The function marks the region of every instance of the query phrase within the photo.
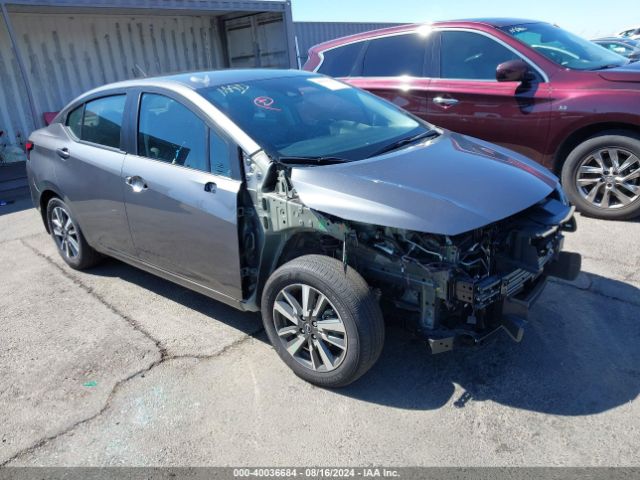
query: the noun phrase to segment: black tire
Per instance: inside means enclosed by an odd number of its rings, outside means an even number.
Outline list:
[[[384,342],[384,323],[381,311],[376,298],[364,279],[353,269],[349,267],[345,268],[343,263],[333,258],[321,255],[306,255],[297,258],[283,265],[272,274],[265,285],[262,297],[262,316],[265,329],[273,346],[280,357],[299,377],[315,385],[332,388],[345,386],[356,380],[371,368],[380,356]],[[300,284],[309,285],[326,297],[344,325],[347,341],[347,347],[341,362],[334,370],[322,372],[303,365],[287,351],[283,342],[276,332],[273,310],[277,296],[286,287],[294,286]]]
[[[64,261],[71,267],[77,270],[83,270],[95,266],[104,258],[88,244],[77,222],[73,217],[69,208],[66,203],[59,198],[55,197],[50,199],[47,205],[46,212],[47,223],[51,237],[56,245],[58,252]],[[55,234],[54,216],[55,214],[54,210],[59,213],[60,208],[67,214],[75,233],[72,237],[76,240],[77,248],[77,254],[71,256],[60,241],[60,237]],[[69,251],[76,252],[69,247]]]
[[[614,208],[603,208],[593,204],[580,192],[576,184],[581,164],[588,157],[599,151],[607,149],[621,149],[630,153],[640,159],[640,136],[636,136],[630,132],[605,132],[590,138],[577,146],[568,156],[563,166],[561,176],[563,187],[569,199],[581,213],[597,218],[616,220],[625,220],[640,216],[640,198],[634,200],[626,206],[618,206]],[[640,187],[640,179],[633,179],[633,185]],[[619,200],[610,195],[617,206]],[[611,158],[605,158],[608,164]],[[605,183],[601,188],[607,188]],[[598,175],[593,173],[594,178]],[[625,189],[623,192],[629,193]]]

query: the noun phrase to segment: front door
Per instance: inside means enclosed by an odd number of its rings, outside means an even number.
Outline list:
[[[143,93],[140,103],[137,137],[137,155],[126,155],[123,172],[126,210],[132,237],[139,259],[158,268],[195,282],[233,299],[242,299],[237,224],[237,200],[241,182],[234,177],[232,165],[235,148],[223,135],[211,128],[196,114],[174,98],[154,93]]]
[[[527,84],[516,82],[496,82],[496,68],[500,63],[521,58],[514,52],[488,36],[468,31],[441,31],[440,35],[439,62],[439,77],[433,79],[429,85],[430,94],[427,119],[433,124],[510,148],[538,161],[543,159],[550,122],[551,103],[549,87],[540,74],[536,73],[537,79]]]

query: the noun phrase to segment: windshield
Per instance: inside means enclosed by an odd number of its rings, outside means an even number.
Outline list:
[[[557,64],[571,69],[582,70],[594,70],[624,65],[628,63],[627,59],[598,45],[551,24],[543,23],[533,23],[501,27],[501,29],[523,43],[527,45]]]
[[[232,120],[267,151],[273,157],[337,157],[348,161],[366,158],[380,151],[386,146],[406,137],[413,136],[431,130],[427,124],[391,104],[365,92],[327,77],[296,76],[258,80],[228,84],[202,89],[198,91]]]

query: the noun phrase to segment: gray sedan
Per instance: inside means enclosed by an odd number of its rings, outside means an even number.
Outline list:
[[[337,387],[351,383],[376,362],[384,343],[383,307],[400,314],[414,334],[424,338],[433,353],[478,343],[494,332],[505,331],[517,341],[522,337],[528,309],[539,294],[549,274],[573,279],[579,269],[579,256],[561,251],[564,231],[575,231],[573,209],[567,202],[556,177],[542,167],[516,153],[430,125],[382,99],[331,78],[305,72],[269,70],[227,70],[130,81],[108,85],[82,95],[62,110],[52,124],[30,135],[27,167],[33,200],[63,259],[74,269],[94,267],[104,256],[114,257],[240,309],[261,312],[269,338],[280,357],[299,376],[320,386]]]

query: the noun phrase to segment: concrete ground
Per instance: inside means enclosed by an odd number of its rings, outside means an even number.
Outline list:
[[[579,232],[568,236],[566,248],[583,254],[583,273],[573,284],[551,282],[533,311],[523,342],[516,345],[503,333],[483,347],[431,356],[424,345],[390,324],[382,358],[366,376],[348,388],[334,391],[318,389],[298,379],[286,368],[267,343],[258,316],[237,311],[114,260],[85,273],[73,271],[62,262],[27,199],[0,209],[0,465],[75,466],[123,465],[330,466],[402,465],[429,466],[507,465],[638,466],[640,432],[640,224],[579,219]]]

